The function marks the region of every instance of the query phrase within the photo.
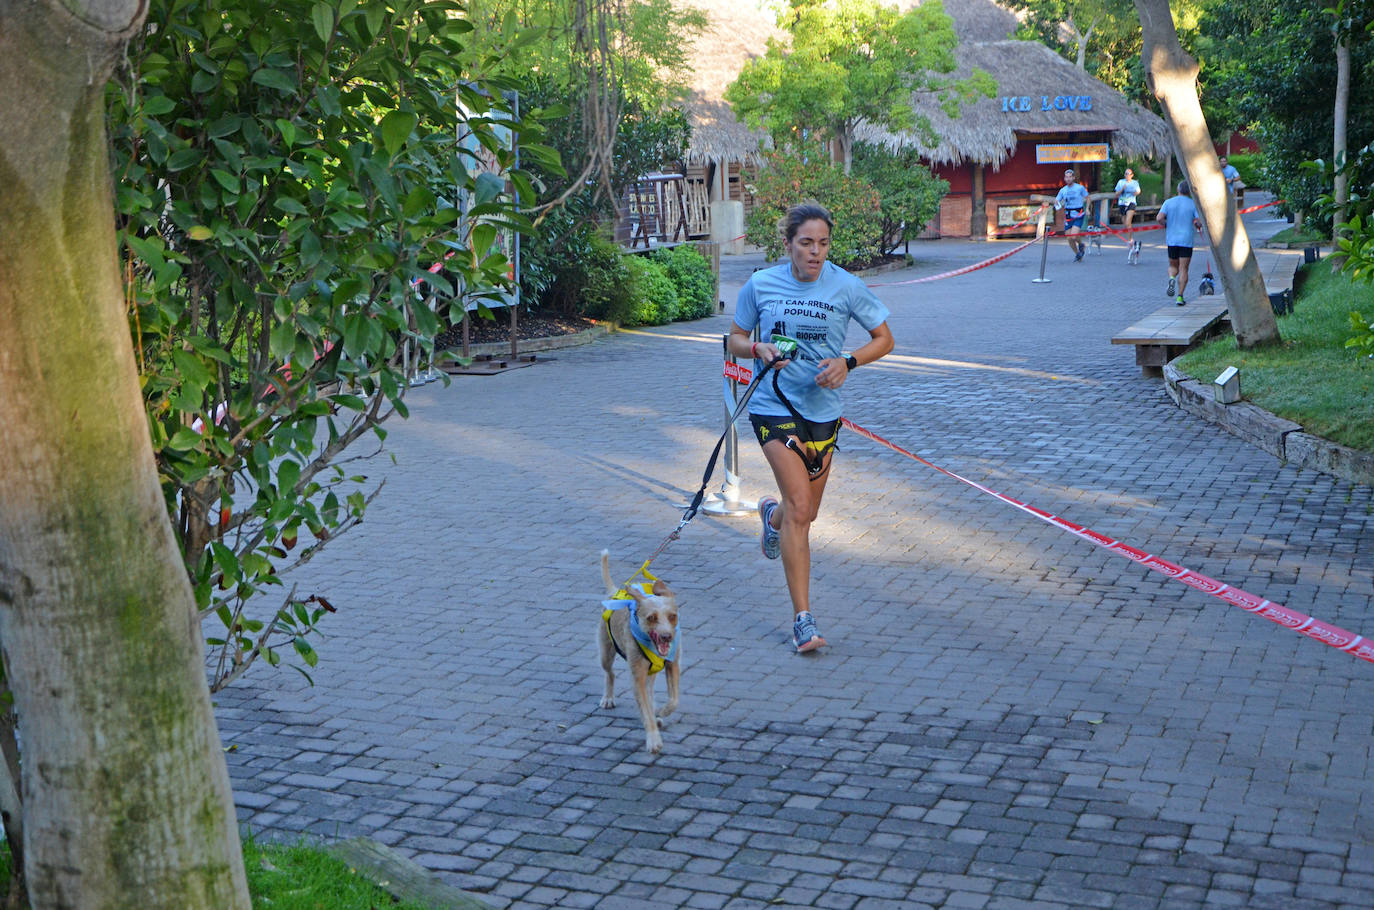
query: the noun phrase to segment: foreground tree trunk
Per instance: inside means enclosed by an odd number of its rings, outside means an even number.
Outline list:
[[[1150,88],[1160,102],[1209,238],[1227,300],[1238,346],[1243,349],[1277,343],[1281,340],[1263,278],[1227,187],[1201,110],[1196,87],[1198,64],[1181,49],[1167,0],[1133,0],[1141,20],[1143,41],[1142,58]]]
[[[249,907],[226,767],[209,700],[196,610],[157,480],[126,319],[115,242],[103,103],[106,79],[147,9],[139,0],[4,0],[0,10],[0,202],[7,223],[0,235],[0,552],[0,642],[21,728],[25,869],[33,908],[219,910]]]

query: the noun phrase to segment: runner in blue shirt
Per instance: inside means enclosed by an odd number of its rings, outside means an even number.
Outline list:
[[[1115,187],[1116,198],[1123,225],[1127,233],[1128,254],[1132,252],[1138,253],[1140,248],[1140,241],[1132,237],[1130,233],[1135,212],[1137,208],[1137,199],[1141,189],[1140,184],[1136,179],[1132,168],[1126,167],[1123,178],[1118,181]]]
[[[762,524],[762,550],[767,559],[781,558],[794,614],[793,643],[800,654],[828,644],[819,633],[809,603],[810,556],[809,531],[818,514],[838,436],[842,406],[840,390],[852,370],[890,353],[895,343],[886,321],[890,312],[859,279],[827,261],[834,219],[823,206],[807,203],[790,208],[781,225],[788,260],[773,267],[755,272],[740,292],[727,347],[734,356],[756,358],[755,370],[763,369],[783,352],[770,340],[773,333],[795,339],[798,347],[789,359],[776,363],[774,375],[760,382],[750,402],[750,419],[783,501],[764,496],[758,506]],[[847,355],[842,350],[851,318],[867,331],[870,340]],[[760,328],[764,340],[753,342],[751,332]]]
[[[1177,189],[1177,195],[1165,201],[1155,219],[1165,226],[1165,235],[1169,266],[1169,277],[1166,295],[1174,297],[1177,305],[1185,305],[1184,292],[1188,279],[1188,272],[1196,236],[1195,232],[1201,228],[1196,207],[1190,195],[1190,188],[1187,180],[1181,180]]]
[[[1084,223],[1089,194],[1086,188],[1076,182],[1076,172],[1070,168],[1064,172],[1063,179],[1065,185],[1061,188],[1056,196],[1054,204],[1055,210],[1065,210],[1064,223],[1065,236],[1075,255],[1075,261],[1081,261],[1086,251],[1086,244],[1076,238]]]

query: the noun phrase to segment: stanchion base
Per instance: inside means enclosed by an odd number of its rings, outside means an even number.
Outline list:
[[[711,500],[701,506],[700,512],[722,517],[738,517],[757,514],[757,501]]]
[[[1045,278],[1034,278],[1031,283],[1051,283],[1053,279]]]

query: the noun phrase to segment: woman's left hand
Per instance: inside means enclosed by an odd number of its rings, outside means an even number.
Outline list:
[[[816,377],[816,383],[823,388],[838,389],[843,385],[847,378],[849,370],[844,357],[830,358],[821,361],[821,368]]]

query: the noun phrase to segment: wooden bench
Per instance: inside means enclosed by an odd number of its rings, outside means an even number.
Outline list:
[[[1183,306],[1171,304],[1148,315],[1138,322],[1118,332],[1111,340],[1111,344],[1130,344],[1136,347],[1136,363],[1141,366],[1143,376],[1162,377],[1162,368],[1170,360],[1186,351],[1199,340],[1221,329],[1228,313],[1228,305],[1224,296],[1207,296],[1197,298]]]

